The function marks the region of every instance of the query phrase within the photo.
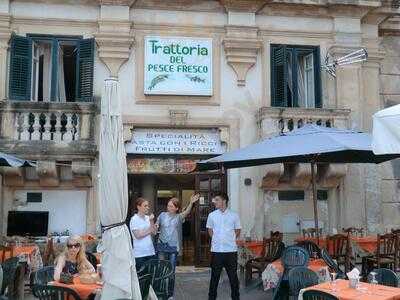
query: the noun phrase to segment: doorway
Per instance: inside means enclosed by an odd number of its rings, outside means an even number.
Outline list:
[[[181,204],[182,210],[186,208],[190,201],[191,194],[199,192],[201,196],[199,201],[193,207],[191,213],[187,216],[182,228],[182,255],[179,261],[180,265],[209,266],[210,256],[210,241],[206,227],[207,215],[214,209],[211,200],[214,194],[221,192],[226,190],[226,181],[224,176],[220,174],[208,174],[204,173],[198,174],[188,173],[190,174],[128,174],[129,196],[129,200],[128,223],[133,213],[135,200],[139,197],[143,197],[149,200],[152,211],[157,218],[161,212],[166,211],[167,202],[173,197],[179,198]]]

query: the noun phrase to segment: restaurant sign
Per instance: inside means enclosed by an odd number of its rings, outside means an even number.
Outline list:
[[[163,37],[155,36],[146,36],[145,41],[144,86],[144,94],[155,95],[191,95],[212,96],[212,39],[206,38]]]
[[[178,154],[201,155],[217,155],[225,152],[225,148],[220,139],[220,133],[216,130],[194,129],[154,129],[139,128],[134,129],[131,142],[126,144],[126,152],[129,154]]]

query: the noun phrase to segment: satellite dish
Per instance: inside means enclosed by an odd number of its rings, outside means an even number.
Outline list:
[[[328,52],[325,58],[325,64],[321,67],[326,70],[328,74],[332,76],[332,77],[336,77],[336,67],[356,63],[366,61],[368,57],[367,49],[363,48],[361,49],[357,50],[350,53],[342,57],[340,57],[336,59],[334,59],[332,55]]]

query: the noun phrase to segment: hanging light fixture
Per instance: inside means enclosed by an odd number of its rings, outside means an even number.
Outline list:
[[[367,50],[364,48],[357,50],[350,53],[342,57],[335,59],[328,52],[325,59],[325,63],[326,64],[321,67],[326,70],[328,74],[329,74],[334,77],[336,77],[336,70],[337,66],[341,66],[355,63],[362,62],[367,60],[368,56]]]

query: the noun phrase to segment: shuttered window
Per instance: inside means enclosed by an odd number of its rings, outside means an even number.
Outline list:
[[[32,34],[25,37],[13,35],[11,40],[10,55],[9,94],[10,100],[43,101],[69,102],[82,101],[92,101],[93,89],[94,47],[94,39],[82,39],[78,37],[72,37],[41,35],[36,35]]]
[[[271,99],[272,106],[281,107],[295,107],[318,108],[322,107],[321,94],[320,61],[319,47],[308,46],[278,45],[274,44],[271,47]]]

